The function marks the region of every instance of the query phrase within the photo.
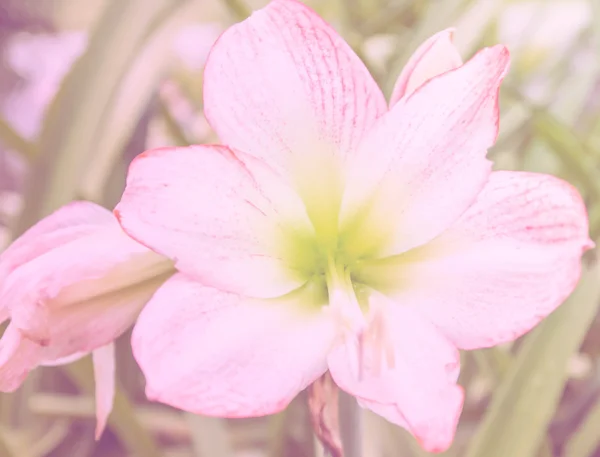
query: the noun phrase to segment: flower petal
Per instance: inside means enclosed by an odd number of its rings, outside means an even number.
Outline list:
[[[276,175],[264,165],[241,153],[235,153],[223,146],[195,146],[187,148],[164,149],[149,151],[137,157],[130,167],[125,193],[115,211],[123,228],[134,238],[174,260],[177,268],[205,284],[225,290],[260,297],[279,296],[296,288],[306,280],[285,260],[284,226],[290,226],[290,232],[302,228],[309,234],[311,229],[302,202],[289,188],[282,184]]]
[[[455,347],[429,322],[412,309],[389,301],[381,295],[372,299],[383,303],[388,347],[383,347],[367,339],[363,340],[361,358],[358,340],[350,340],[334,349],[329,356],[329,367],[334,381],[343,389],[358,398],[360,404],[411,432],[428,452],[441,452],[451,444],[462,407],[463,395],[462,389],[456,385],[459,363],[459,354]],[[380,354],[382,350],[392,350],[392,360],[384,361],[390,354]]]
[[[113,405],[115,390],[115,372],[116,368],[115,363],[115,347],[113,342],[109,344],[101,347],[92,352],[94,370],[96,409],[96,415],[97,421],[95,435],[97,441],[100,437],[104,430]]]
[[[74,202],[64,206],[39,222],[14,241],[0,256],[0,284],[2,284],[8,275],[17,267],[47,252],[75,239],[92,233],[100,228],[115,223],[111,212],[100,206],[89,202]],[[8,308],[0,307],[0,321],[6,320],[10,312]],[[1,305],[8,305],[7,301],[0,304]]]
[[[454,69],[462,65],[462,59],[457,49],[453,44],[453,35],[454,29],[451,28],[437,33],[424,42],[415,52],[408,61],[395,84],[390,101],[390,107],[392,107],[403,97],[411,94],[426,82],[432,78]]]
[[[6,329],[0,341],[0,392],[10,392],[14,391],[22,384],[30,370],[36,367],[43,359],[43,347],[24,337],[14,324],[10,323]]]
[[[452,341],[460,348],[471,349],[491,346],[513,340],[528,331],[549,314],[573,291],[580,277],[582,252],[594,245],[589,239],[586,209],[578,193],[572,186],[552,176],[522,172],[494,172],[478,199],[458,221],[430,245],[423,248],[424,254],[412,253],[415,261],[398,267],[399,284],[406,286],[390,292],[400,301],[423,313]]]
[[[0,271],[11,270],[15,267],[32,259],[58,246],[71,241],[76,238],[94,231],[103,226],[114,224],[114,218],[109,210],[90,202],[78,201],[64,206],[40,221],[24,233],[5,250],[0,257]],[[4,265],[9,264],[11,268]]]
[[[228,29],[215,44],[208,58],[205,70],[204,96],[206,117],[224,143],[265,161],[286,178],[292,173],[294,179],[305,179],[315,184],[315,172],[320,172],[322,167],[321,159],[335,158],[337,164],[354,151],[361,138],[377,117],[387,111],[386,102],[380,90],[364,65],[342,38],[310,8],[295,0],[274,0],[246,20]],[[308,171],[296,177],[298,167]]]
[[[69,355],[65,357],[61,357],[56,359],[45,360],[39,365],[43,366],[52,367],[66,365],[74,362],[84,357],[89,353],[85,352],[78,352]]]
[[[466,64],[429,81],[412,95],[404,98],[386,115],[381,118],[365,140],[350,171],[341,216],[342,231],[348,239],[348,250],[361,249],[353,254],[359,257],[398,254],[428,241],[440,233],[462,214],[474,200],[490,174],[490,163],[485,157],[488,148],[494,143],[498,129],[498,113],[497,98],[499,85],[507,70],[509,59],[508,52],[502,45],[482,50]],[[373,240],[369,246],[364,240]]]
[[[247,298],[213,289],[192,281],[181,274],[177,274],[167,281],[143,310],[134,329],[132,340],[134,355],[147,380],[146,392],[150,398],[193,413],[224,417],[247,417],[271,414],[283,409],[298,393],[326,371],[326,354],[333,341],[335,328],[334,321],[318,310],[313,313],[302,312],[296,303],[281,299],[257,302]]]
[[[111,227],[100,229],[96,233],[74,240],[48,252],[15,269],[8,277],[0,294],[0,303],[11,303],[11,324],[25,337],[44,348],[43,361],[50,361],[93,350],[110,342],[126,330],[134,321],[145,302],[172,271],[170,262],[127,237],[114,219]]]

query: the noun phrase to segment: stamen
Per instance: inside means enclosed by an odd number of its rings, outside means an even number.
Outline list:
[[[339,322],[340,335],[339,336],[341,344],[345,344],[348,340],[356,342],[358,346],[358,378],[361,379],[364,371],[364,356],[363,352],[366,345],[362,341],[365,334],[366,320],[356,297],[350,277],[344,265],[336,265],[332,256],[329,256],[326,277],[329,299],[330,310],[334,313],[335,317]]]
[[[384,368],[391,369],[395,368],[395,356],[393,343],[391,340],[385,320],[385,308],[375,300],[370,300],[370,310],[368,324],[359,339],[359,366],[363,367],[359,371],[359,381],[364,374],[365,366],[365,357],[368,352],[370,356],[368,368],[371,376],[377,377],[382,375]]]
[[[358,351],[357,349],[358,355],[358,370],[357,377],[359,382],[363,380],[364,376],[365,366],[364,364],[365,360],[365,353],[366,346],[365,341],[365,335],[366,334],[362,333],[358,335]]]
[[[329,302],[334,312],[338,313],[343,328],[347,329],[355,335],[361,333],[366,326],[366,321],[355,294],[353,288],[349,275],[343,266],[336,267],[331,255],[328,260],[328,268],[326,274],[329,297]]]
[[[356,344],[358,368],[357,378],[360,382],[366,375],[377,377],[381,376],[385,368],[392,370],[395,366],[395,356],[393,343],[391,340],[385,320],[385,309],[388,305],[382,302],[373,295],[369,300],[369,316],[365,317],[358,302],[350,277],[343,265],[336,265],[332,257],[329,257],[326,275],[329,297],[330,308],[339,320],[340,336],[342,343],[352,340]]]
[[[392,370],[396,367],[395,360],[395,353],[393,344],[386,330],[384,330],[385,334],[384,341],[384,346],[386,357],[386,361],[388,369]]]

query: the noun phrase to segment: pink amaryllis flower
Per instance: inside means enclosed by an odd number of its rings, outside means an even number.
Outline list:
[[[102,432],[111,409],[114,391],[114,353],[112,342],[132,325],[143,306],[158,287],[172,272],[172,262],[130,239],[122,230],[110,211],[90,202],[75,202],[63,207],[37,224],[19,238],[0,255],[0,321],[11,320],[0,341],[0,391],[7,392],[18,388],[31,370],[40,365],[56,365],[71,362],[92,351],[96,381],[97,437]]]
[[[258,416],[282,410],[294,396],[329,369],[336,383],[366,407],[412,432],[428,451],[442,451],[452,442],[464,394],[456,383],[459,370],[459,350],[486,347],[516,339],[556,308],[573,289],[579,277],[581,253],[590,246],[585,208],[577,192],[568,184],[550,176],[517,172],[492,172],[486,154],[498,132],[498,90],[510,59],[502,45],[483,50],[463,65],[447,30],[433,37],[418,50],[400,76],[389,107],[364,65],[332,28],[307,7],[294,0],[277,0],[225,32],[214,46],[206,64],[204,95],[206,116],[226,146],[209,145],[148,151],[133,162],[123,197],[115,212],[127,234],[173,260],[179,271],[164,284],[140,314],[132,340],[135,356],[146,376],[148,397],[194,413],[228,417]]]

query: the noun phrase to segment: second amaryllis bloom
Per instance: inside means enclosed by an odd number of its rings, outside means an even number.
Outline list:
[[[364,65],[332,28],[306,6],[294,0],[276,0],[243,22],[228,29],[214,46],[206,64],[204,95],[206,116],[225,146],[200,146],[149,151],[136,158],[130,169],[126,191],[115,212],[127,234],[173,261],[179,272],[169,279],[142,311],[132,339],[134,353],[147,379],[147,393],[153,399],[199,414],[229,417],[257,416],[277,412],[328,369],[336,383],[364,406],[410,431],[428,451],[442,451],[451,444],[464,399],[458,383],[460,349],[482,348],[516,339],[555,309],[574,288],[579,278],[581,253],[590,246],[585,208],[578,193],[568,184],[550,176],[518,172],[493,172],[486,156],[498,133],[498,90],[510,62],[504,46],[484,49],[463,65],[447,31],[434,36],[419,49],[400,76],[389,106]]]
[[[0,255],[0,321],[11,320],[0,342],[0,392],[12,391],[19,387],[31,370],[41,365],[56,365],[70,362],[92,352],[96,382],[97,422],[97,437],[102,432],[112,405],[114,389],[114,353],[112,342],[132,325],[144,305],[160,285],[173,273],[172,262],[134,241],[124,234],[111,212],[97,205],[87,202],[75,202],[63,207],[37,224],[19,238]]]

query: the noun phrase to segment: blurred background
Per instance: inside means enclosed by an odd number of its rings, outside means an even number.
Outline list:
[[[0,249],[43,216],[72,199],[88,199],[112,208],[122,192],[127,165],[140,152],[153,147],[217,141],[202,113],[202,69],[210,47],[222,30],[267,2],[262,0],[0,0]],[[592,239],[600,238],[600,0],[316,0],[307,2],[331,23],[361,56],[388,96],[404,62],[425,38],[449,26],[456,26],[455,42],[466,59],[483,45],[506,43],[512,54],[512,69],[501,91],[501,136],[490,154],[496,168],[550,172],[575,184],[584,196],[589,210]],[[534,331],[512,345],[464,354],[460,383],[466,388],[467,398],[455,443],[445,457],[600,457],[600,270],[595,264],[596,250],[586,254],[583,279],[571,299]],[[323,453],[313,437],[304,394],[299,396],[286,411],[270,417],[248,420],[220,420],[191,415],[144,400],[144,381],[132,357],[126,333],[118,342],[118,390],[109,426],[99,442],[94,441],[93,379],[89,359],[64,367],[37,369],[17,393],[0,395],[0,457],[136,457],[319,456]],[[364,457],[419,457],[427,455],[407,433],[377,417],[364,412]]]

